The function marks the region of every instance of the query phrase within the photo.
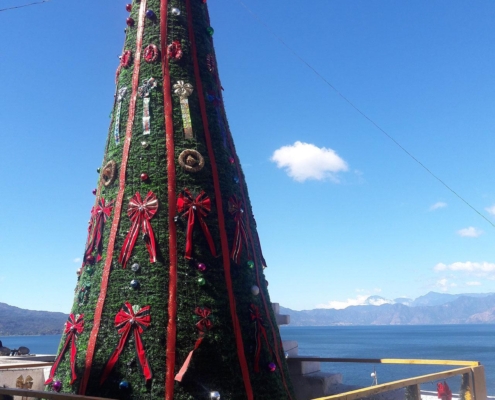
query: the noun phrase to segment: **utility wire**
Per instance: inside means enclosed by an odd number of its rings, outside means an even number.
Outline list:
[[[11,10],[16,9],[37,5],[49,2],[51,0],[44,0],[36,2],[35,2],[22,5],[18,6],[9,7],[9,8],[0,9],[0,12],[7,11]]]
[[[241,0],[237,0],[242,6],[246,10],[272,35],[285,47],[300,61],[304,64],[316,75],[334,91],[356,111],[373,125],[397,146],[405,153],[425,170],[429,174],[453,194],[493,227],[495,228],[495,224],[473,206],[433,172],[424,164],[405,148],[393,137],[389,134],[367,115],[362,111],[334,86],[310,64],[291,47],[254,12]]]

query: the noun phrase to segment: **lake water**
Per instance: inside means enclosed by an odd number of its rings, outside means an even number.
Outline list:
[[[439,326],[371,326],[333,327],[297,327],[285,326],[280,329],[283,340],[294,340],[299,343],[299,355],[317,355],[322,357],[353,358],[399,358],[465,360],[480,361],[485,367],[488,394],[495,395],[495,325],[443,325]],[[375,367],[379,383],[445,370],[450,368],[439,366],[409,366],[377,364],[322,363],[322,370],[343,373],[344,383],[365,386],[369,386],[372,381],[370,375]],[[60,334],[49,336],[22,336],[0,337],[4,346],[11,348],[26,346],[35,354],[55,354],[60,340]],[[448,382],[454,392],[458,392],[460,378],[452,378]],[[421,385],[424,390],[436,391],[436,383]]]

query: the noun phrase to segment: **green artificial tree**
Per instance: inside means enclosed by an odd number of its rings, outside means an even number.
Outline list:
[[[88,236],[72,309],[64,331],[56,360],[46,384],[48,390],[119,399],[258,399],[274,400],[294,398],[284,355],[263,272],[265,265],[245,182],[225,115],[206,0],[136,0],[125,6],[128,13],[125,45],[117,72],[115,101],[88,230]]]

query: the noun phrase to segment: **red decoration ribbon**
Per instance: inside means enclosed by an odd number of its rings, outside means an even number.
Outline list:
[[[178,41],[173,41],[172,43],[167,46],[167,53],[170,59],[177,60],[181,59],[183,54],[181,43]]]
[[[204,191],[203,191],[194,199],[190,191],[186,187],[179,195],[177,199],[177,208],[179,213],[184,212],[183,217],[188,216],[188,223],[186,237],[186,250],[185,259],[192,259],[193,242],[193,230],[195,222],[195,215],[198,218],[200,225],[207,240],[211,252],[213,256],[216,256],[216,251],[212,236],[204,219],[211,210],[211,201]]]
[[[132,225],[124,241],[119,257],[119,262],[125,269],[127,263],[130,258],[139,233],[142,231],[146,246],[147,249],[150,256],[150,262],[152,263],[156,262],[156,246],[154,234],[150,221],[156,213],[158,208],[158,201],[155,195],[151,190],[143,201],[139,192],[136,193],[130,200],[128,208],[128,215],[132,221]]]
[[[207,331],[211,330],[213,326],[212,322],[208,318],[211,313],[211,309],[204,307],[196,307],[195,314],[201,317],[196,326],[200,332],[199,336],[192,351],[188,355],[184,363],[175,377],[175,381],[182,381],[184,374],[186,373],[194,352],[194,351],[198,349],[204,338]]]
[[[67,350],[70,342],[71,344],[71,349],[70,362],[72,374],[72,378],[70,383],[71,385],[76,381],[77,377],[75,370],[75,364],[77,352],[75,341],[78,335],[83,332],[84,324],[83,319],[84,315],[79,315],[75,316],[71,313],[65,325],[64,332],[66,336],[65,342],[61,352],[60,352],[51,368],[49,376],[45,383],[47,385],[54,381],[53,379],[60,362],[63,356]]]
[[[146,306],[135,311],[130,303],[126,302],[119,311],[115,318],[115,326],[121,336],[116,349],[110,358],[106,365],[101,378],[100,384],[104,383],[108,377],[119,358],[122,352],[131,331],[133,332],[135,341],[136,352],[147,384],[152,378],[152,373],[145,351],[141,336],[144,330],[149,327],[151,321],[150,310],[150,306]]]
[[[261,342],[262,338],[263,338],[268,348],[271,349],[268,339],[266,330],[263,324],[263,319],[260,312],[258,307],[252,303],[250,307],[251,316],[251,320],[254,322],[255,326],[256,348],[255,351],[254,372],[259,372],[259,363],[261,352],[262,343]]]
[[[102,257],[101,256],[103,249],[102,235],[105,222],[112,212],[113,206],[113,201],[106,204],[105,200],[102,196],[98,201],[98,204],[92,208],[90,223],[88,229],[88,236],[86,248],[84,255],[83,266],[88,264],[88,259],[96,248],[97,254],[96,262],[100,261]]]
[[[244,210],[243,209],[242,203],[234,194],[229,200],[229,213],[233,215],[236,226],[232,249],[230,254],[232,259],[235,263],[239,264],[240,258],[242,253],[243,241],[248,249],[246,228],[243,217]]]
[[[437,383],[437,390],[438,398],[444,400],[452,400],[452,393],[446,381],[444,381],[443,385],[441,382]]]

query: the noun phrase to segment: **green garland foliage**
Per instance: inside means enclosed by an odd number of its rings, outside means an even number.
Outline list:
[[[157,78],[158,86],[150,94],[151,135],[143,136],[142,124],[143,102],[138,96],[126,174],[124,200],[113,256],[111,272],[86,395],[124,399],[164,399],[165,393],[169,282],[169,237],[167,193],[168,187],[162,72],[161,62],[149,63],[142,61],[140,70],[139,83],[151,77]],[[220,93],[215,73],[209,72],[206,61],[208,54],[214,55],[213,40],[207,32],[209,21],[206,5],[200,0],[191,0],[197,51],[204,93],[199,93],[196,87],[189,100],[194,139],[184,138],[181,107],[178,96],[172,93],[175,152],[174,159],[185,149],[195,149],[205,158],[205,167],[197,173],[185,172],[176,161],[176,194],[187,187],[195,196],[204,190],[212,202],[212,210],[205,219],[220,255],[215,258],[211,253],[204,235],[197,222],[193,234],[194,260],[184,259],[187,221],[180,216],[176,217],[178,264],[176,360],[176,374],[198,338],[196,307],[210,307],[213,326],[195,352],[183,381],[175,383],[174,398],[180,400],[207,399],[210,391],[220,391],[222,400],[247,398],[239,361],[220,245],[220,233],[212,171],[200,109],[200,96],[206,97],[209,92]],[[294,398],[289,381],[287,391],[282,381],[282,370],[287,380],[289,376],[263,273],[262,256],[244,177],[228,159],[232,157],[239,163],[233,147],[225,146],[219,115],[230,142],[230,134],[223,106],[218,111],[212,101],[206,101],[208,123],[215,160],[218,168],[226,233],[232,246],[236,225],[228,210],[228,200],[233,195],[242,198],[242,191],[246,194],[245,214],[255,243],[248,239],[249,255],[245,245],[238,265],[231,261],[232,284],[249,375],[255,398],[271,400]],[[85,268],[79,279],[72,310],[73,314],[84,314],[85,330],[77,339],[77,365],[78,379],[71,387],[69,355],[65,355],[54,377],[62,382],[64,392],[77,392],[85,366],[85,359],[99,294],[114,211],[105,224],[103,235],[103,259],[90,269]],[[109,379],[100,387],[100,377],[110,356],[119,342],[119,335],[114,325],[115,316],[125,301],[135,305],[151,307],[151,327],[141,335],[153,375],[151,384],[146,385],[136,356],[134,339],[131,335]],[[142,239],[138,239],[127,268],[123,270],[117,260],[131,223],[127,215],[128,200],[137,192],[144,198],[151,189],[159,200],[159,210],[151,220],[158,248],[158,262],[151,263]],[[196,86],[191,45],[189,38],[187,9],[185,0],[170,0],[168,8],[177,7],[182,12],[178,16],[168,13],[168,42],[180,41],[183,53],[182,59],[170,62],[171,85],[180,80]],[[123,144],[127,123],[133,66],[120,72],[117,88],[128,87],[128,94],[123,101],[120,121],[121,143],[116,145],[113,137],[115,118],[111,122],[102,165],[112,160],[121,165]],[[262,341],[259,373],[253,372],[256,343],[255,329],[250,312],[250,304],[256,305],[263,316],[269,347]],[[143,48],[150,44],[160,45],[160,0],[148,0],[147,8],[155,11],[156,20],[146,19],[143,42]],[[108,201],[115,200],[119,190],[119,179],[107,187],[101,186],[101,195]],[[135,54],[137,23],[135,27],[127,29],[125,48]],[[272,351],[278,346],[278,357],[282,362],[275,372],[269,372],[266,365],[277,360]],[[130,16],[138,21],[139,2],[135,2]],[[253,297],[251,290],[252,285],[258,285],[262,293]],[[140,287],[136,290],[129,286],[132,279],[139,279]],[[198,261],[207,264],[207,270],[201,273],[197,268]],[[134,273],[129,267],[135,262],[141,265],[140,271]],[[124,380],[129,381],[129,389],[121,390],[118,385]],[[247,266],[249,259],[256,260],[256,267],[252,269]],[[140,178],[141,173],[148,173],[150,180],[143,182]],[[87,291],[85,296],[78,295],[82,286]],[[266,314],[261,294],[269,306]],[[198,284],[199,278],[205,278],[205,285]],[[146,148],[141,145],[142,139],[150,145]],[[117,108],[115,100],[113,112],[114,118]]]

